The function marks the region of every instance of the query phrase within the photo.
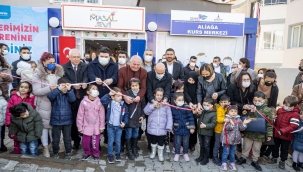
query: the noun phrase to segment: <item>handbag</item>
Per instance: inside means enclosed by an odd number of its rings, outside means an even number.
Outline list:
[[[266,133],[267,131],[266,121],[265,119],[261,117],[262,118],[256,118],[255,120],[251,120],[251,122],[247,124],[247,128],[244,130],[247,132],[253,132]],[[241,119],[243,121],[249,117],[247,116],[242,116]]]

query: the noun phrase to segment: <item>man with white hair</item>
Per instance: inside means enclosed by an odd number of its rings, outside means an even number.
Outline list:
[[[74,142],[73,149],[75,150],[79,148],[81,139],[78,133],[78,130],[76,124],[76,120],[79,106],[85,94],[86,94],[85,91],[87,87],[87,84],[83,84],[81,83],[86,83],[88,82],[87,71],[87,64],[82,62],[81,63],[80,52],[78,49],[71,49],[69,52],[69,59],[70,61],[63,65],[64,71],[65,73],[63,77],[67,78],[72,84],[80,84],[72,87],[76,96],[76,100],[72,105],[73,125],[72,123],[71,135],[72,139]]]

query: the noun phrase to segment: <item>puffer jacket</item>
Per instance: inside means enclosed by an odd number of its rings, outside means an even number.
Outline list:
[[[227,110],[228,109],[223,107],[219,104],[215,104],[216,110],[216,122],[217,122],[215,127],[214,129],[215,133],[219,133],[218,134],[222,133],[223,128],[224,118],[226,114]]]
[[[160,108],[154,108],[154,106],[152,103],[148,103],[144,109],[144,113],[149,116],[148,119],[147,130],[148,134],[154,135],[157,136],[162,136],[166,135],[167,132],[171,132],[172,130],[173,121],[172,116],[171,108],[168,106],[162,106],[162,104],[161,103]]]
[[[48,74],[41,63],[39,63],[33,77],[33,80],[41,82],[37,83],[38,82],[33,83],[33,93],[36,97],[35,99],[35,103],[36,109],[41,116],[43,121],[43,124],[44,128],[51,128],[50,124],[51,108],[51,103],[47,96],[48,93],[51,92],[50,87],[48,84],[57,84],[58,79],[62,77],[64,75],[64,71],[62,67],[60,65],[56,65],[56,67],[53,74]],[[46,83],[42,85],[41,83]]]
[[[7,104],[8,104],[4,97],[1,95],[0,96],[0,126],[3,126],[6,120],[5,117],[6,119],[6,112]]]
[[[299,152],[303,152],[303,132],[301,129],[301,131],[294,133],[294,138],[292,142],[292,149],[297,151]],[[303,121],[301,120],[300,119],[300,124],[298,128],[299,129],[303,127]]]
[[[73,90],[71,89],[64,94],[57,88],[48,93],[47,96],[48,98],[51,102],[52,109],[51,110],[50,125],[53,126],[57,126],[70,125],[73,123],[72,116],[71,103],[72,103],[77,100],[76,99],[75,95]]]
[[[10,97],[8,96],[9,94],[8,95],[9,90],[9,86],[13,81],[13,80],[12,76],[9,76],[13,74],[11,72],[11,68],[2,68],[1,70],[0,68],[0,72],[3,73],[8,74],[6,78],[1,78],[0,76],[0,85],[2,88],[3,93],[1,93],[7,97]]]
[[[171,110],[173,118],[173,131],[175,135],[189,135],[190,133],[190,129],[195,129],[195,125],[194,120],[195,120],[191,111],[177,109],[175,108],[171,108]],[[184,105],[179,108],[188,108],[188,107]]]
[[[195,118],[199,119],[198,120],[197,127],[198,125],[198,134],[206,136],[213,136],[214,130],[214,128],[216,124],[216,109],[214,106],[211,110],[207,111],[203,110],[202,114],[195,114]],[[203,123],[206,125],[206,128],[200,128],[200,124]]]
[[[145,100],[144,98],[140,100],[138,107],[136,102],[129,104],[127,104],[127,105],[129,112],[129,119],[127,125],[124,127],[129,128],[136,128],[141,127],[141,123],[139,123],[139,118],[141,117],[145,118],[145,115],[143,110],[146,105]],[[127,90],[125,94],[131,97],[134,98],[136,97],[131,90]],[[135,108],[137,107],[137,109]],[[135,110],[136,109],[136,112]]]
[[[26,103],[22,103],[25,104],[27,107],[27,109],[29,113],[29,116],[26,118],[17,118],[13,116],[11,116],[11,124],[9,128],[9,131],[10,135],[16,135],[17,141],[24,143],[26,142],[30,142],[38,139],[41,137],[43,128],[42,121],[41,117],[38,112],[33,109],[32,106]]]
[[[225,128],[224,128],[220,139],[223,144],[232,145],[236,145],[241,143],[241,135],[240,131],[244,131],[247,127],[246,125],[244,126],[241,119],[239,115],[238,115],[234,118],[233,118],[228,115],[227,114],[225,119],[229,119],[228,120],[232,119],[235,125],[233,127],[229,121],[227,124],[224,124]]]
[[[25,102],[29,104],[34,108],[32,109],[36,109],[36,106],[34,105],[35,97],[33,94],[28,94],[22,99],[20,95],[20,92],[18,91],[14,91],[16,92],[13,92],[11,97],[9,101],[8,102],[6,113],[6,119],[5,124],[6,126],[10,126],[11,122],[10,120],[11,114],[9,110],[10,107],[11,109],[11,107],[16,105],[22,102]]]
[[[105,112],[104,107],[101,103],[99,97],[98,97],[93,101],[92,101],[87,97],[89,96],[85,96],[81,102],[79,108],[77,116],[77,125],[78,131],[82,131],[83,134],[89,136],[95,135],[99,135],[101,130],[105,129]]]
[[[282,132],[282,135],[280,135],[275,129],[274,132],[274,137],[279,138],[285,140],[292,141],[293,139],[293,133],[289,133],[297,129],[299,125],[299,121],[300,117],[299,115],[300,109],[299,111],[299,106],[297,106],[291,111],[285,111],[283,107],[278,109],[277,114],[277,116],[275,122],[275,126],[278,130]]]

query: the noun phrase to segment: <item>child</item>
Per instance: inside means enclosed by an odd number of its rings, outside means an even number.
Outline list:
[[[210,146],[210,141],[213,135],[214,128],[216,124],[216,109],[214,106],[214,100],[209,97],[205,97],[203,103],[203,109],[202,113],[198,111],[198,112],[195,116],[198,120],[198,125],[199,127],[198,132],[198,136],[200,144],[200,156],[196,159],[195,160],[196,162],[200,162],[201,165],[206,165],[209,161],[208,156],[209,158]]]
[[[137,103],[135,102],[127,105],[129,110],[129,117],[128,122],[125,127],[126,135],[125,135],[128,159],[133,160],[134,160],[134,158],[139,156],[137,146],[138,141],[139,127],[141,127],[141,124],[144,119],[145,116],[143,110],[146,104],[144,99],[141,100],[141,101]],[[129,82],[129,90],[126,91],[126,95],[132,98],[136,98],[138,93],[140,89],[140,80],[137,78],[131,78]]]
[[[164,90],[162,88],[158,88],[152,93],[154,93],[155,101],[154,99],[153,103],[148,103],[146,107],[144,109],[144,113],[149,116],[148,118],[147,131],[150,136],[151,145],[152,151],[150,155],[151,159],[155,158],[156,154],[156,150],[158,147],[158,155],[159,161],[164,161],[163,153],[164,147],[164,143],[166,135],[167,132],[171,132],[172,130],[172,117],[171,108],[168,106],[163,106],[161,103],[163,99]]]
[[[222,133],[220,137],[222,144],[223,148],[222,159],[222,170],[225,171],[227,170],[227,159],[229,156],[230,164],[230,169],[234,171],[238,170],[237,169],[235,165],[235,155],[236,145],[241,143],[241,135],[240,131],[244,131],[245,130],[247,126],[246,125],[252,120],[248,119],[244,120],[243,123],[239,115],[238,114],[238,108],[236,105],[232,105],[228,107],[228,109],[227,114],[225,119],[224,120],[225,124],[223,125],[225,126]]]
[[[292,148],[294,151],[292,155],[293,160],[293,164],[292,166],[294,170],[299,171],[300,171],[300,168],[303,168],[303,114],[301,110],[300,115],[300,123],[298,128],[301,131],[294,133],[294,138],[292,142]]]
[[[6,118],[5,125],[9,127],[11,124],[11,114],[9,110],[9,108],[10,108],[22,102],[25,102],[31,105],[33,108],[34,109],[36,108],[34,104],[35,97],[32,93],[32,84],[27,81],[24,81],[20,82],[17,90],[19,91],[12,92],[10,100],[8,102],[6,113]],[[21,152],[20,147],[20,143],[15,139],[17,138],[10,138],[14,140],[14,153],[16,154],[20,154]],[[10,134],[9,135],[10,137]]]
[[[84,154],[82,160],[86,160],[92,155],[94,159],[95,160],[99,160],[100,154],[99,146],[100,140],[100,133],[104,133],[103,132],[105,128],[105,111],[103,105],[102,105],[98,96],[99,94],[98,89],[96,85],[92,84],[88,86],[87,92],[87,96],[84,97],[80,104],[77,116],[77,123],[78,131],[83,134],[82,139],[82,145],[84,152]]]
[[[298,101],[297,97],[293,96],[288,96],[284,99],[283,103],[283,107],[278,109],[277,114],[277,116],[275,120],[275,127],[276,127],[278,131],[274,130],[274,139],[275,145],[272,152],[272,158],[269,163],[274,164],[278,163],[277,162],[277,158],[279,157],[279,152],[281,151],[280,157],[281,159],[279,163],[279,168],[281,169],[285,169],[285,161],[287,160],[288,156],[288,149],[290,144],[293,139],[293,134],[291,132],[297,129],[299,125],[299,119],[300,117],[299,112]]]
[[[18,76],[19,75],[22,79],[21,81],[25,81],[30,80],[33,78],[34,71],[32,67],[32,64],[28,62],[22,61],[21,61],[17,64],[17,68],[16,72]]]
[[[72,150],[71,141],[71,126],[73,122],[72,118],[71,103],[77,100],[76,99],[74,92],[71,88],[71,85],[69,84],[69,80],[63,77],[58,80],[59,87],[53,90],[47,94],[47,96],[51,103],[52,108],[51,111],[50,122],[50,126],[52,126],[52,140],[53,138],[52,145],[53,153],[52,157],[58,159],[59,157],[58,153],[60,148],[59,146],[61,134],[61,130],[63,134],[63,138],[65,149],[65,153],[66,151],[65,158],[67,160],[71,160],[71,148]]]
[[[7,98],[6,96],[2,94],[3,90],[1,86],[0,87],[0,134],[1,132],[3,124],[4,126],[5,121],[6,115],[5,116],[7,105]],[[1,133],[0,135],[0,141],[1,139]],[[1,141],[0,143],[0,148],[1,146]]]
[[[227,110],[226,106],[230,105],[230,98],[226,95],[222,95],[220,98],[219,104],[216,103],[215,105],[216,109],[216,123],[217,121],[215,128],[214,127],[215,142],[213,150],[213,158],[212,160],[215,165],[220,166],[221,164],[220,159],[218,158],[221,157],[222,155],[222,148],[220,140],[221,135],[223,128],[224,118],[226,114]],[[219,157],[217,156],[219,155]]]
[[[262,169],[258,162],[258,159],[260,155],[260,151],[262,144],[262,142],[269,141],[272,139],[273,132],[273,128],[270,124],[270,123],[266,122],[266,133],[252,132],[244,132],[244,139],[242,152],[241,157],[237,162],[237,165],[241,165],[245,163],[246,163],[246,159],[249,155],[251,149],[253,154],[252,157],[252,161],[251,165],[258,171],[262,171]],[[256,107],[256,109],[260,112],[270,120],[272,120],[272,114],[271,110],[267,105],[266,95],[262,92],[261,91],[257,91],[254,95],[253,102]],[[257,112],[252,112],[249,114],[249,118],[262,118],[262,116]],[[251,110],[255,108],[251,106]]]
[[[122,99],[122,93],[120,89],[116,87],[113,87],[109,94],[104,95],[101,99],[101,104],[102,102],[103,106],[107,108],[106,119],[107,128],[108,140],[108,157],[107,159],[109,163],[114,163],[113,150],[113,145],[115,141],[115,157],[117,162],[121,161],[120,151],[121,139],[122,131],[125,126],[128,122],[128,118],[129,114],[127,106]]]
[[[179,157],[181,145],[182,143],[183,149],[183,154],[185,161],[189,161],[190,160],[188,154],[189,142],[189,138],[190,134],[194,133],[195,128],[193,115],[190,111],[177,109],[175,108],[171,108],[171,110],[173,118],[173,132],[175,136],[175,141],[174,139],[175,145],[175,154],[174,161],[179,161]],[[174,101],[177,106],[183,108],[187,108],[184,104],[184,97],[183,93],[175,93],[174,97]]]
[[[22,102],[10,108],[9,110],[12,115],[11,118],[11,124],[9,128],[9,132],[11,136],[12,137],[16,137],[16,140],[21,143],[20,144],[21,154],[29,154],[35,156],[39,155],[38,154],[38,139],[41,137],[43,128],[42,119],[38,112],[34,110],[30,104]]]

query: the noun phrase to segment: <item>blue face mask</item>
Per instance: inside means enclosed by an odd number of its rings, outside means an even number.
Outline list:
[[[51,71],[55,69],[56,65],[57,64],[47,64],[46,68],[49,70],[51,70]]]

